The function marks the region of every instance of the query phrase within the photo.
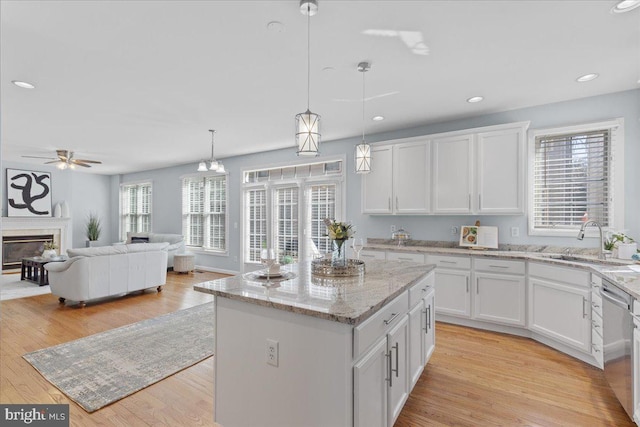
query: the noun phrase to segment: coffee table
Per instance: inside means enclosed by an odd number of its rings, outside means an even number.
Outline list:
[[[22,258],[21,273],[21,280],[29,281],[37,284],[40,286],[48,285],[48,273],[44,266],[46,264],[50,262],[61,262],[67,260],[63,258],[55,259],[51,259],[40,257],[29,257],[25,258]]]

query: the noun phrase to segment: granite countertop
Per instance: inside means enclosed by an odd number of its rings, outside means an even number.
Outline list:
[[[502,245],[497,249],[478,250],[456,247],[453,242],[440,242],[408,241],[404,246],[399,246],[393,240],[379,239],[368,239],[365,249],[370,250],[420,253],[440,255],[461,255],[510,260],[526,260],[542,262],[556,265],[583,269],[593,272],[610,281],[640,301],[640,265],[631,260],[611,259],[599,260],[594,249],[565,248],[561,247],[524,245],[520,246],[510,245]]]
[[[292,264],[283,266],[282,270],[288,280],[281,280],[278,287],[270,288],[263,286],[266,281],[251,273],[205,282],[194,285],[195,290],[217,296],[251,303],[352,325],[357,325],[375,313],[383,306],[424,277],[428,273],[436,266],[400,261],[377,261],[366,264],[365,273],[361,276],[345,278],[330,278],[311,275],[310,263]]]

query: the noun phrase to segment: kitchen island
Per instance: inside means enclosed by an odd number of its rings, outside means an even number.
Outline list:
[[[287,265],[276,287],[265,288],[265,280],[254,272],[198,284],[193,289],[215,295],[215,368],[214,419],[225,427],[252,426],[385,426],[393,424],[434,348],[433,266],[407,262],[383,261],[367,263],[364,275],[347,278],[329,278],[312,275],[309,263]]]

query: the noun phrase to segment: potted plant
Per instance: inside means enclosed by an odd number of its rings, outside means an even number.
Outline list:
[[[51,258],[57,256],[56,248],[58,250],[58,246],[52,241],[45,241],[43,245],[44,251],[43,249],[42,257],[45,258]]]
[[[86,227],[87,247],[95,246],[100,236],[101,230],[101,226],[99,217],[94,213],[90,213],[87,220]]]

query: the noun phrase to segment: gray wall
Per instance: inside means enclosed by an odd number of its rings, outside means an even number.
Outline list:
[[[101,220],[102,226],[102,233],[98,244],[107,245],[113,243],[112,237],[111,218],[112,214],[109,208],[112,198],[110,194],[111,178],[107,176],[86,173],[75,170],[60,170],[55,167],[47,165],[28,164],[16,162],[2,162],[2,216],[7,217],[6,176],[6,168],[51,172],[52,194],[52,206],[65,200],[70,208],[70,214],[72,221],[72,247],[84,247],[86,242],[85,229],[86,218],[90,212],[96,213]]]
[[[637,165],[640,159],[640,90],[629,91],[510,111],[443,123],[422,126],[366,137],[370,143],[401,138],[521,121],[531,121],[530,129],[553,127],[599,121],[620,117],[625,118],[625,199],[626,227],[631,236],[640,239],[640,175]],[[500,243],[537,244],[590,247],[598,244],[589,238],[582,242],[572,238],[527,236],[527,215],[515,216],[378,216],[362,215],[360,194],[361,178],[353,172],[353,151],[360,138],[355,138],[323,143],[321,148],[322,156],[346,155],[347,187],[346,218],[353,222],[360,237],[389,237],[391,224],[408,229],[414,239],[457,241],[458,237],[450,234],[450,227],[470,223],[478,219],[485,225],[499,226]],[[228,270],[240,271],[241,262],[240,246],[241,214],[241,169],[276,164],[297,160],[292,136],[292,146],[286,149],[223,159],[229,175],[229,256],[207,255],[198,255],[196,264]],[[111,181],[112,213],[117,215],[117,186],[121,183],[148,180],[153,181],[153,232],[181,233],[181,199],[180,176],[194,173],[198,164],[194,163],[185,165],[119,176]],[[512,238],[509,231],[512,226],[520,227],[520,237]],[[117,241],[117,218],[111,239]],[[238,228],[233,227],[237,221]]]

